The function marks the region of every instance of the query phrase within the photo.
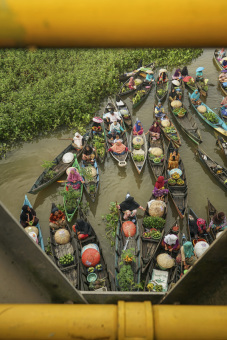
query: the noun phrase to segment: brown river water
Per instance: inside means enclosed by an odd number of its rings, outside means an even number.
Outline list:
[[[20,211],[25,195],[43,170],[41,166],[44,160],[52,160],[70,143],[59,139],[73,136],[74,131],[64,131],[27,143],[8,153],[5,159],[0,161],[0,199],[9,210],[15,218],[19,219]],[[95,203],[91,202],[87,196],[83,193],[83,201],[88,200],[90,207],[89,219],[98,235],[111,270],[114,271],[114,252],[105,236],[105,224],[101,216],[108,213],[109,202],[115,201],[120,202],[124,200],[125,195],[129,191],[136,201],[145,207],[151,195],[155,182],[152,173],[147,163],[139,176],[130,158],[128,159],[126,168],[119,168],[114,160],[109,154],[104,164],[99,167],[100,175],[100,188]],[[195,155],[196,145],[182,132],[173,118],[174,123],[179,131],[182,143],[179,151],[185,166],[188,183],[188,204],[198,216],[207,219],[207,199],[208,197],[218,210],[227,213],[226,204],[226,192],[206,169]],[[189,74],[195,77],[195,69],[200,66],[204,67],[204,76],[209,79],[209,83],[214,85],[209,87],[206,103],[210,108],[218,108],[222,98],[222,93],[218,85],[218,78],[219,72],[213,62],[213,49],[205,49],[202,55],[188,66]],[[48,221],[52,202],[62,203],[62,197],[56,193],[64,186],[58,183],[53,184],[36,195],[28,194],[28,198],[35,209],[39,218],[45,245],[49,236]],[[203,142],[200,147],[220,164],[226,167],[227,163],[224,155],[216,145],[216,139],[214,130],[208,126],[190,109],[201,131]],[[155,92],[153,88],[145,102],[133,112],[133,119],[139,118],[147,132],[153,120],[153,109],[155,101]],[[168,210],[168,227],[177,217],[176,209],[170,200]],[[187,90],[185,89],[184,104],[188,109],[189,105]],[[132,102],[128,97],[126,101],[132,113]],[[185,231],[186,219],[181,222],[182,230]],[[140,224],[143,213],[140,209],[138,216]],[[167,98],[163,105],[167,112],[168,106]],[[100,115],[106,103],[103,103],[100,109]],[[169,77],[173,74],[174,70],[169,70]],[[64,175],[61,179],[65,179]]]

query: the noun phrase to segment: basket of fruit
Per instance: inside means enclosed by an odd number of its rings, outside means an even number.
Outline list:
[[[176,180],[172,178],[168,179],[168,184],[174,186],[172,185],[176,185]]]
[[[135,144],[134,146],[133,144],[134,149],[138,150],[142,147],[141,146],[140,144]]]
[[[146,239],[151,239],[152,232],[148,231],[150,232],[143,232],[143,238]]]
[[[178,180],[180,177],[181,176],[177,173],[173,173],[171,176],[174,180]]]
[[[61,266],[65,267],[70,265],[74,263],[74,256],[72,254],[69,254],[65,255],[59,258],[59,262]]]
[[[161,232],[157,231],[153,231],[152,230],[151,235],[152,240],[157,241],[159,241],[161,237]]]
[[[157,157],[153,159],[153,161],[155,164],[159,164],[161,162],[161,158]]]
[[[183,181],[180,177],[177,181],[177,185],[181,185],[180,186],[184,185],[185,181],[184,183],[184,179]]]

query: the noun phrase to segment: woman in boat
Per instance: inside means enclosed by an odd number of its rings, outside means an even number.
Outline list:
[[[208,227],[207,231],[209,232],[211,228],[215,230],[217,232],[225,230],[227,228],[227,224],[226,217],[224,213],[225,212],[219,212],[214,215]]]
[[[95,156],[94,151],[95,151],[91,146],[87,145],[83,151],[82,158],[82,160],[88,162],[92,162],[93,164]]]
[[[130,77],[130,79],[128,85],[129,89],[133,89],[132,90],[136,89],[136,87],[135,82],[133,77]]]
[[[160,137],[161,131],[159,125],[157,121],[155,121],[150,128],[145,134],[146,136],[149,132],[149,134],[152,140],[158,140]]]
[[[122,126],[115,120],[110,126],[110,131],[108,133],[109,135],[113,135],[115,136],[117,134],[121,134],[119,133],[127,131],[125,130],[124,130]]]
[[[147,71],[146,80],[145,78],[145,83],[152,84],[150,83],[154,82],[155,78],[154,80],[154,74],[153,73],[155,72],[151,71]]]
[[[144,131],[143,127],[141,123],[141,121],[137,120],[133,128],[133,135],[142,135]]]
[[[178,168],[180,158],[180,154],[179,154],[177,149],[173,149],[175,150],[171,153],[170,154],[168,162],[168,170],[172,170],[173,169]]]
[[[159,103],[155,106],[155,117],[157,118],[161,118],[165,117],[164,108],[165,107],[163,107],[161,102],[157,102]]]
[[[179,99],[178,93],[177,92],[174,87],[173,87],[169,95],[169,98],[170,102],[171,102],[175,100]]]
[[[120,137],[119,133],[118,135],[117,133],[116,136],[113,142],[113,144],[118,142],[119,140],[122,144],[123,141]]]
[[[181,72],[182,77],[184,77],[188,76],[188,71],[187,66],[184,66]]]
[[[67,187],[71,185],[74,190],[79,190],[82,182],[83,183],[84,183],[83,179],[80,175],[76,170],[75,168],[71,168],[68,175],[67,180]]]
[[[193,248],[192,242],[188,241],[184,243],[184,244],[181,248],[181,259],[184,265],[184,269],[188,269],[191,266],[196,262],[197,258],[194,251],[194,246]]]
[[[124,220],[128,220],[130,217],[134,217],[136,215],[137,211],[137,209],[141,209],[144,211],[146,210],[136,202],[135,203],[134,197],[130,196],[130,194],[127,194],[125,200],[121,204],[117,205],[117,208],[123,212],[124,214],[123,218]]]
[[[158,84],[159,83],[164,83],[168,81],[167,75],[166,72],[159,72]]]
[[[197,71],[196,74],[196,81],[203,81],[204,80],[203,75],[203,71],[201,70],[202,71]]]
[[[165,189],[165,184],[167,183],[167,179],[166,181],[163,176],[159,176],[155,184],[154,189],[152,192],[152,193],[155,198],[162,197],[166,195],[168,195],[169,190],[167,189]]]
[[[103,115],[103,118],[106,119],[106,120],[108,124],[108,128],[110,128],[110,124],[114,122],[115,121],[119,122],[120,124],[122,120],[121,121],[121,117],[119,113],[120,112],[114,112],[114,110],[112,109],[109,110],[111,111]]]
[[[177,236],[173,234],[169,234],[165,236],[161,243],[162,247],[167,251],[167,250],[171,252],[178,252],[180,249],[180,245],[179,240]]]
[[[63,227],[67,224],[66,221],[65,214],[60,210],[56,207],[55,207],[51,210],[51,214],[49,220],[49,225],[52,230],[55,230]]]
[[[223,99],[221,103],[221,107],[225,107],[223,108],[227,109],[227,96],[224,98]],[[226,115],[227,117],[227,112]],[[226,111],[226,110],[225,109],[225,111]]]
[[[200,97],[200,93],[197,88],[191,95],[191,99],[193,104],[195,105],[199,105],[200,103],[199,101]]]
[[[207,225],[206,226],[206,221],[202,218],[198,218],[196,223],[197,225],[199,234],[201,235],[205,233],[206,233]]]
[[[198,237],[198,227],[197,222],[193,216],[189,214],[188,219],[189,227],[190,235],[192,239],[197,239]]]
[[[22,207],[22,211],[20,217],[20,221],[21,225],[25,228],[29,226],[36,226],[38,224],[39,220],[36,216],[36,213],[34,209],[29,207],[28,205],[23,205]]]
[[[180,80],[182,78],[181,73],[181,69],[180,68],[176,69],[176,70],[173,76],[172,75],[172,79],[176,80]]]
[[[101,124],[103,120],[101,120],[103,119],[99,117],[95,117],[93,118],[92,131],[97,132],[101,132],[102,130]]]
[[[122,140],[118,140],[113,146],[108,149],[108,151],[112,151],[114,155],[123,155],[127,152],[131,152],[130,151],[121,141]]]
[[[225,48],[222,48],[222,49],[218,51],[217,60],[220,61],[221,61],[222,58],[226,57],[226,55]]]
[[[92,229],[91,224],[87,222],[82,219],[78,219],[72,227],[73,230],[76,234],[78,239],[81,240],[85,239],[91,235]]]
[[[221,61],[221,63],[225,70],[226,68],[227,70],[227,60],[225,59]]]
[[[73,142],[72,144],[74,148],[79,150],[82,149],[83,145],[83,137],[77,132],[76,132],[72,140]]]

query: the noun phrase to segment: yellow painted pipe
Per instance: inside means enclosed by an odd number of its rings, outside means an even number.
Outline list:
[[[153,47],[157,46],[162,47],[215,46],[227,46],[227,36],[223,25],[226,21],[226,0],[205,0],[171,0],[142,0],[79,0],[0,0],[0,47],[11,46],[26,46],[30,45],[56,47],[122,47]]]
[[[0,305],[0,339],[9,340],[25,340],[29,339],[42,340],[53,339],[57,340],[76,339],[111,339],[127,340],[131,339],[136,340],[175,340],[190,339],[211,340],[227,339],[226,325],[227,323],[227,306],[192,306],[158,305],[152,306],[150,302],[127,302],[119,301],[117,305],[7,305]]]

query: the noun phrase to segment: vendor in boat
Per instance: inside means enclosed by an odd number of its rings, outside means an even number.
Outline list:
[[[77,132],[76,132],[72,140],[73,142],[72,144],[74,148],[79,150],[82,149],[83,145],[83,137]]]
[[[72,227],[73,230],[76,234],[78,239],[81,240],[85,239],[91,235],[92,229],[91,224],[87,222],[82,219],[78,219]]]
[[[172,75],[172,79],[176,80],[180,80],[182,77],[181,73],[181,69],[180,68],[176,69],[176,70],[173,76]]]
[[[116,134],[116,136],[113,142],[116,143],[119,141],[122,143],[123,143],[123,141],[120,137],[120,134]]]
[[[226,70],[224,70],[220,73],[219,77],[219,81],[222,83],[223,83],[227,82],[227,75]]]
[[[188,220],[189,227],[190,233],[190,235],[192,239],[197,239],[198,237],[198,227],[196,219],[191,215],[189,213]]]
[[[83,183],[84,183],[83,179],[80,175],[76,170],[75,168],[71,168],[70,167],[69,172],[67,179],[67,187],[70,186],[75,190],[79,190],[82,182]]]
[[[130,151],[124,144],[122,144],[121,140],[118,140],[113,146],[108,149],[108,151],[112,151],[114,155],[123,155],[127,152],[131,152]]]
[[[203,72],[201,69],[200,71],[196,71],[196,81],[199,81],[197,82],[202,81],[204,80],[203,74]]]
[[[174,149],[174,151],[170,153],[169,159],[168,162],[168,170],[172,170],[173,169],[178,168],[180,158],[180,154],[179,154],[177,149]]]
[[[136,87],[135,82],[133,77],[130,77],[130,79],[128,83],[128,85],[129,89],[133,90],[137,88]]]
[[[169,99],[171,103],[173,101],[179,99],[179,96],[177,92],[174,87],[173,87],[169,95]]]
[[[217,52],[217,60],[220,61],[221,61],[222,58],[226,57],[226,55],[225,48],[223,48]]]
[[[164,83],[168,81],[167,74],[166,72],[159,72],[158,84],[159,83]]]
[[[121,134],[119,133],[124,132],[127,130],[124,130],[122,126],[121,127],[120,123],[116,122],[118,121],[116,119],[110,126],[110,131],[108,133],[109,135],[113,135],[115,136],[117,134]]]
[[[164,108],[162,105],[163,104],[159,101],[157,105],[155,107],[155,117],[157,118],[161,118],[165,117]]]
[[[200,103],[199,98],[200,100],[200,93],[197,88],[191,95],[191,99],[193,104],[195,105],[199,105]]]
[[[156,198],[166,196],[164,195],[168,195],[169,190],[167,189],[165,189],[165,185],[168,181],[164,179],[164,177],[163,176],[159,176],[155,184],[153,192],[152,192],[154,197]]]
[[[221,63],[225,70],[226,68],[227,70],[227,61],[225,57],[221,62]]]
[[[194,251],[194,246],[193,248],[192,242],[188,241],[184,243],[184,244],[181,248],[181,259],[184,265],[184,269],[188,269],[190,266],[194,265],[194,264],[197,260],[197,258]]]
[[[225,106],[223,107],[227,108],[227,96],[224,98],[223,99],[221,103],[221,106]]]
[[[130,196],[130,194],[127,194],[125,200],[121,204],[117,205],[117,208],[121,210],[124,214],[123,218],[124,220],[128,220],[130,217],[134,217],[136,215],[137,211],[137,209],[141,209],[144,211],[146,210],[136,202],[135,203],[134,197]]]
[[[154,72],[152,71],[147,71],[146,80],[145,78],[145,83],[151,84],[151,83],[155,81],[154,76]]]
[[[154,121],[154,122],[150,128],[145,134],[146,136],[149,133],[151,139],[154,140],[158,140],[160,137],[161,131],[159,125],[157,121]]]
[[[226,217],[224,213],[225,212],[219,212],[214,215],[208,227],[207,231],[209,232],[211,229],[211,228],[217,232],[219,232],[225,230],[227,228],[227,224]]]
[[[120,112],[114,112],[114,110],[112,109],[109,110],[111,111],[107,113],[103,116],[106,120],[109,126],[107,127],[110,128],[110,124],[114,122],[115,121],[119,122],[120,124],[122,121],[121,117],[119,113]]]
[[[65,216],[65,214],[60,210],[56,207],[55,207],[51,210],[51,214],[49,220],[49,225],[52,230],[55,230],[65,226],[67,224]]]
[[[38,224],[39,220],[36,216],[36,213],[34,209],[29,207],[28,205],[23,205],[22,207],[22,211],[20,217],[20,221],[21,225],[25,228],[31,226],[36,226]]]
[[[93,118],[92,131],[97,132],[101,132],[102,130],[101,124],[103,120],[101,120],[103,119],[99,117],[95,117]]]
[[[206,221],[202,218],[198,218],[196,222],[198,229],[199,234],[201,235],[205,233],[206,233],[207,226]]]
[[[133,135],[142,135],[144,131],[141,121],[137,119],[137,120],[133,128]]]
[[[167,250],[171,252],[178,252],[180,249],[180,245],[179,240],[177,236],[173,234],[169,234],[165,236],[161,243],[162,247],[167,251]]]
[[[188,71],[187,66],[184,66],[181,72],[181,74],[183,78],[187,76],[188,76]]]
[[[83,152],[82,157],[83,162],[84,161],[93,163],[94,162],[95,154],[94,155],[95,150],[90,146],[88,145],[84,148]]]

